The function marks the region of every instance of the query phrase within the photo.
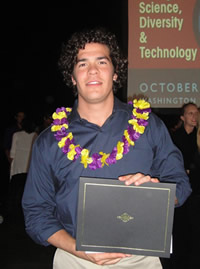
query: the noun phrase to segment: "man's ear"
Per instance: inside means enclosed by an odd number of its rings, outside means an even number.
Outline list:
[[[180,118],[184,123],[184,116],[182,116],[184,115],[180,116]]]
[[[113,81],[116,81],[118,76],[117,76],[116,72],[113,76]]]
[[[73,74],[71,77],[73,85],[75,86],[76,85],[76,81],[74,77],[73,78]]]

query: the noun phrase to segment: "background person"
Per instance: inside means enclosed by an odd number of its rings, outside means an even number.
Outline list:
[[[6,128],[4,136],[4,148],[7,159],[9,162],[10,164],[11,162],[10,155],[10,151],[12,142],[12,138],[14,133],[21,130],[22,128],[22,121],[24,120],[25,116],[25,112],[21,111],[19,111],[15,114],[14,118],[15,122],[7,128]]]
[[[19,219],[23,216],[22,211],[21,201],[23,193],[26,180],[29,167],[31,154],[32,150],[32,146],[37,136],[35,130],[35,126],[31,120],[26,118],[21,123],[22,127],[21,131],[15,132],[13,135],[11,149],[10,153],[11,165],[10,176],[9,199],[9,217],[15,220]]]
[[[177,147],[181,150],[183,156],[185,169],[189,177],[190,182],[192,186],[192,193],[186,203],[181,207],[175,209],[174,219],[173,236],[174,249],[172,257],[172,260],[175,268],[194,268],[194,263],[196,263],[195,267],[199,267],[200,263],[199,264],[198,254],[196,255],[195,245],[197,247],[198,230],[196,224],[199,223],[198,218],[197,212],[199,211],[199,204],[198,199],[196,195],[199,191],[199,178],[200,176],[197,171],[196,160],[198,150],[197,149],[197,121],[199,112],[196,104],[192,103],[187,103],[182,106],[180,116],[182,123],[181,127],[172,134],[172,138]]]

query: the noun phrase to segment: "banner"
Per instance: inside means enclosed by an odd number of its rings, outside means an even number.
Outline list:
[[[128,0],[129,32],[128,56],[129,60],[128,83],[128,98],[139,97],[145,97],[151,103],[152,107],[179,107],[188,102],[193,102],[200,106],[200,1],[198,0],[139,0]]]

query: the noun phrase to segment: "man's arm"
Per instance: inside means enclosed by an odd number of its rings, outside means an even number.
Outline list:
[[[44,245],[49,245],[46,239],[59,230],[63,229],[63,225],[56,219],[55,214],[56,203],[55,198],[55,188],[54,183],[51,172],[51,166],[48,160],[48,153],[50,156],[49,150],[45,150],[45,147],[43,147],[43,141],[36,140],[33,146],[33,150],[31,158],[31,162],[23,195],[22,202],[24,213],[26,229],[27,232],[32,239],[39,244]]]
[[[154,152],[154,158],[152,162],[152,169],[151,167],[152,176],[158,178],[162,182],[176,183],[176,188],[177,206],[181,206],[189,196],[192,192],[188,177],[184,168],[184,164],[182,155],[180,151],[173,143],[169,133],[164,123],[156,116],[152,115],[153,116],[148,127],[148,138]]]
[[[132,255],[128,255],[120,253],[88,253],[80,251],[76,251],[76,240],[64,230],[60,230],[57,232],[49,237],[47,241],[52,245],[56,247],[64,250],[72,254],[73,255],[78,257],[89,261],[99,265],[105,265],[114,264],[121,260],[123,258],[131,256]]]

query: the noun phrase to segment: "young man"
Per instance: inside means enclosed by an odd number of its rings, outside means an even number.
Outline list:
[[[126,79],[127,67],[127,60],[122,57],[114,35],[103,30],[90,30],[74,34],[64,46],[59,63],[67,86],[73,86],[78,97],[72,109],[60,108],[53,115],[54,120],[53,126],[45,131],[37,140],[34,146],[31,165],[23,199],[23,205],[26,223],[26,229],[30,236],[37,242],[44,245],[52,244],[57,247],[54,262],[54,268],[107,268],[136,268],[161,268],[159,258],[127,255],[120,253],[87,253],[76,250],[77,194],[78,196],[79,176],[110,178],[117,178],[127,185],[133,184],[139,185],[149,181],[153,182],[164,181],[177,183],[176,201],[177,205],[182,205],[189,195],[191,191],[187,176],[184,170],[180,152],[173,144],[162,121],[150,112],[149,104],[144,101],[134,101],[135,110],[132,105],[124,104],[114,97],[114,91],[121,86]]]

